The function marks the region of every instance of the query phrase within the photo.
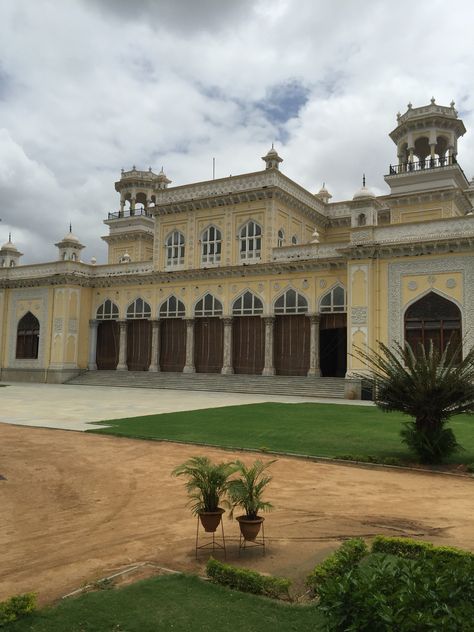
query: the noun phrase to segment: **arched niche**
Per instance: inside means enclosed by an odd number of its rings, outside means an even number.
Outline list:
[[[40,325],[39,321],[29,310],[19,321],[17,328],[16,359],[37,359],[39,347]]]

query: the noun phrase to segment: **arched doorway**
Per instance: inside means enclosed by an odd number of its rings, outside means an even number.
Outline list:
[[[233,347],[233,365],[234,373],[241,374],[261,374],[264,367],[264,347],[265,329],[264,322],[261,316],[263,312],[263,302],[251,291],[247,291],[233,302],[232,310],[233,320],[233,331],[232,335]]]
[[[344,289],[341,285],[337,285],[322,296],[319,306],[320,314],[320,363],[321,375],[324,377],[344,377],[347,369],[347,331],[346,294]]]
[[[161,304],[159,312],[161,336],[160,355],[159,363],[162,371],[167,372],[182,372],[185,363],[186,355],[186,333],[185,308],[184,303],[175,296],[171,295]]]
[[[127,321],[127,366],[130,371],[147,371],[149,367],[151,359],[151,324],[150,320],[151,314],[151,309],[149,304],[141,298],[138,298],[128,306],[126,315]]]
[[[115,370],[117,366],[119,358],[119,329],[117,321],[119,317],[119,311],[118,306],[109,299],[107,299],[98,307],[95,318],[99,321],[97,335],[96,363],[98,370]]]
[[[419,352],[422,346],[428,351],[432,342],[434,348],[442,354],[450,342],[450,352],[461,354],[460,346],[462,341],[462,318],[460,310],[454,302],[434,292],[429,292],[406,309],[404,320],[405,341],[409,344],[415,353]]]
[[[275,319],[274,332],[274,364],[277,375],[295,375],[300,376],[307,375],[310,365],[310,322],[307,316],[308,310],[308,302],[305,297],[294,289],[289,289],[276,300],[274,306]]]
[[[20,320],[18,324],[17,331],[16,358],[19,359],[38,359],[39,344],[40,325],[38,320],[29,310]]]
[[[194,334],[194,360],[196,372],[201,373],[220,373],[223,365],[223,325],[222,318],[223,310],[222,303],[210,293],[208,293],[196,303],[194,313],[195,317]]]

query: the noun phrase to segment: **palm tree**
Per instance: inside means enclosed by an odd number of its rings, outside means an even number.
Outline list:
[[[231,502],[233,507],[231,515],[236,507],[241,507],[245,512],[245,516],[249,519],[254,520],[258,518],[258,511],[269,511],[273,508],[272,504],[262,499],[263,492],[268,484],[273,478],[269,475],[264,475],[264,471],[276,461],[274,460],[264,463],[260,460],[256,460],[251,467],[247,467],[243,462],[236,460],[235,465],[240,477],[229,482],[228,491]]]
[[[403,441],[418,455],[421,461],[432,463],[440,462],[447,456],[460,448],[451,429],[445,427],[446,423],[452,416],[474,412],[474,347],[462,358],[462,348],[450,349],[450,343],[441,354],[431,343],[428,350],[421,344],[416,354],[408,343],[403,347],[397,343],[391,349],[381,342],[378,350],[358,351],[359,355],[370,370],[369,380],[374,389],[374,400],[377,406],[385,412],[396,411],[403,412],[411,417],[412,421],[406,422],[401,432]]]

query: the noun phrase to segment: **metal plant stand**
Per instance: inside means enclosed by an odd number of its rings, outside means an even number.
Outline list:
[[[239,558],[242,551],[248,549],[256,548],[260,547],[262,549],[262,553],[265,557],[266,551],[265,530],[264,526],[264,522],[262,522],[261,529],[261,537],[256,539],[252,541],[246,540],[240,533],[239,546]]]
[[[212,551],[213,554],[217,550],[223,550],[224,554],[224,559],[226,559],[226,547],[224,531],[223,520],[220,521],[221,527],[221,537],[216,539],[216,532],[212,532],[212,539],[208,541],[203,544],[199,544],[200,519],[197,515],[197,523],[196,538],[195,551],[196,559],[198,559],[198,551],[207,549]]]

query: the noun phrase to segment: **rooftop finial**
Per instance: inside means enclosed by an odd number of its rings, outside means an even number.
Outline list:
[[[367,186],[366,185],[366,181],[365,172],[363,175],[363,187]]]
[[[11,234],[11,232],[9,232],[9,243],[12,243]]]
[[[450,104],[451,108],[453,108],[454,110],[455,102],[453,99]]]
[[[72,224],[70,221],[69,228],[69,233],[72,233]]]
[[[272,144],[271,148],[274,149],[274,142],[272,142]]]
[[[430,101],[433,106],[435,103],[435,98],[433,95]]]

